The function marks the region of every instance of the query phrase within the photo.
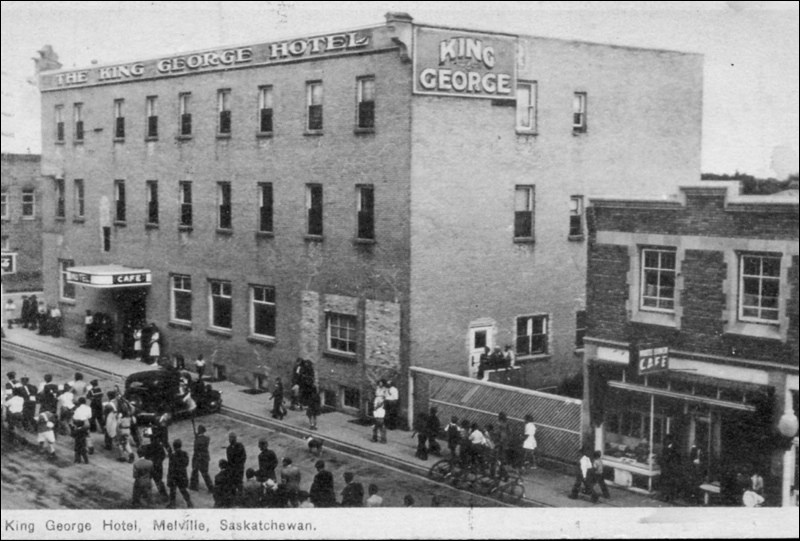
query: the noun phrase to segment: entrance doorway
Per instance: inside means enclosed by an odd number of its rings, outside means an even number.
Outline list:
[[[115,344],[118,344],[119,352],[123,358],[132,358],[134,354],[134,342],[133,331],[137,326],[141,327],[146,322],[146,300],[149,287],[126,287],[112,290],[113,294],[115,329]]]
[[[486,346],[491,351],[494,346],[494,334],[492,325],[473,326],[469,330],[469,377],[476,378],[478,372],[481,356],[485,351]]]

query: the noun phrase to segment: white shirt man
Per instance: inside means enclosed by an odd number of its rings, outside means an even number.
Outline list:
[[[59,395],[58,400],[58,406],[59,418],[62,413],[68,410],[70,411],[74,409],[74,402],[75,396],[71,389],[69,385],[65,385],[65,389],[63,393]]]

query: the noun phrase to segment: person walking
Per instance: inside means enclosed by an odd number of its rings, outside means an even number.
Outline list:
[[[272,417],[279,420],[282,420],[286,413],[283,403],[284,399],[284,387],[280,377],[276,377],[275,384],[272,394]]]
[[[82,423],[87,433],[85,443],[87,446],[88,454],[94,454],[94,444],[89,434],[92,421],[92,411],[90,406],[86,404],[86,397],[82,396],[77,399],[76,405],[72,419],[76,427],[80,423]]]
[[[179,439],[175,439],[172,445],[173,451],[169,458],[168,473],[167,475],[169,492],[169,503],[166,508],[173,509],[176,507],[176,492],[179,490],[184,499],[188,508],[193,508],[193,506],[190,495],[187,489],[188,485],[188,481],[187,468],[189,464],[189,459],[188,455],[182,448],[182,441]]]
[[[590,495],[592,503],[597,503],[599,496],[595,488],[594,470],[591,458],[589,458],[589,453],[585,450],[580,450],[580,458],[577,465],[575,481],[569,496],[570,499],[577,499],[582,486],[584,492]]]
[[[214,508],[229,508],[234,506],[236,499],[236,486],[235,481],[231,473],[230,465],[226,459],[221,459],[218,464],[220,469],[214,479]]]
[[[70,433],[70,426],[75,405],[74,403],[75,397],[69,384],[64,384],[63,389],[57,400],[57,417],[59,421],[59,434],[66,435]]]
[[[133,463],[135,458],[131,445],[132,425],[132,417],[129,411],[119,411],[117,414],[117,435],[118,461],[123,462],[127,460],[129,463]]]
[[[259,469],[256,473],[258,481],[262,483],[269,479],[277,482],[277,479],[275,471],[278,465],[278,461],[277,456],[273,450],[269,449],[269,445],[268,441],[265,437],[260,439],[258,444],[260,452],[258,458]]]
[[[148,350],[149,364],[157,363],[161,355],[160,333],[154,322],[149,326],[151,327],[150,340]]]
[[[226,451],[226,455],[231,475],[237,496],[242,494],[246,460],[247,455],[244,445],[237,441],[237,436],[232,431],[229,435],[229,444]]]
[[[18,436],[17,432],[22,426],[24,401],[22,394],[21,387],[13,387],[11,397],[6,400],[4,405],[6,425],[8,435],[10,444],[16,443]],[[24,440],[24,436],[21,438]]]
[[[384,406],[384,400],[380,397],[376,397],[373,412],[373,420],[374,424],[373,429],[372,442],[379,442],[378,436],[380,435],[380,443],[387,443],[385,420],[386,412]]]
[[[89,464],[87,442],[89,435],[89,431],[88,422],[80,421],[73,421],[72,430],[72,434],[74,442],[74,463],[80,464],[82,460],[85,464]]]
[[[531,414],[526,414],[524,418],[525,423],[524,428],[523,455],[523,466],[526,468],[537,469],[535,449],[537,448],[537,442],[535,437],[536,433],[536,428]]]
[[[314,464],[317,471],[309,491],[311,501],[315,507],[335,507],[337,502],[334,487],[334,479],[332,473],[325,469],[325,461],[319,460]]]
[[[610,499],[610,494],[604,476],[604,466],[602,458],[602,452],[596,449],[593,454],[593,472],[596,483],[599,487],[604,498]]]
[[[450,421],[445,428],[445,435],[451,459],[455,459],[457,455],[457,451],[461,440],[461,432],[458,423],[458,417],[452,416]]]
[[[164,446],[159,442],[152,438],[150,443],[144,446],[144,456],[153,463],[152,474],[152,479],[162,499],[168,499],[168,494],[163,479],[164,478],[163,463],[167,456]]]
[[[138,453],[139,459],[133,465],[133,480],[134,478],[132,501],[132,508],[140,508],[144,502],[148,508],[152,505],[152,482],[153,462],[146,458],[144,448],[139,448]]]
[[[205,371],[206,363],[202,353],[198,354],[195,360],[195,368],[197,372],[197,377],[198,381],[202,381]]]
[[[284,457],[282,461],[281,478],[281,483],[286,486],[288,500],[294,508],[299,505],[299,497],[301,478],[301,472],[299,468],[293,464],[292,458]]]
[[[93,379],[87,388],[86,395],[87,400],[92,411],[90,422],[90,430],[94,432],[98,431],[102,431],[103,413],[103,396],[104,394],[97,379]]]
[[[385,398],[386,420],[386,425],[389,430],[394,430],[398,428],[399,422],[399,390],[391,379],[386,382]]]
[[[342,492],[341,507],[364,507],[364,489],[362,484],[354,481],[354,472],[349,471],[344,473],[345,486]]]
[[[104,446],[106,450],[112,450],[117,434],[117,409],[116,391],[107,391],[107,400],[103,405]]]
[[[49,458],[54,459],[56,453],[54,443],[55,445],[55,435],[54,431],[55,425],[55,417],[53,413],[47,410],[41,410],[37,417],[37,441],[40,451],[44,452],[46,443]]]
[[[36,417],[37,395],[37,390],[36,386],[30,383],[28,376],[23,376],[20,380],[20,385],[21,395],[24,401],[22,415],[22,425],[25,430],[32,432],[36,432]]]
[[[411,435],[412,438],[416,436],[417,438],[417,447],[415,456],[421,460],[428,460],[427,442],[428,418],[426,412],[419,412],[415,418],[414,429]]]
[[[438,409],[435,407],[431,407],[428,415],[427,424],[428,453],[437,457],[441,457],[441,447],[437,439],[441,431],[441,423],[438,417]]]
[[[317,430],[317,418],[321,412],[320,397],[317,387],[312,385],[308,394],[306,414],[309,420],[310,428],[312,430]]]
[[[199,491],[199,478],[201,475],[208,491],[213,493],[213,482],[209,474],[210,458],[209,445],[210,447],[210,438],[206,433],[206,427],[203,425],[199,425],[195,436],[192,460],[192,468],[189,486],[190,490]]]
[[[54,383],[52,374],[45,374],[43,380],[40,384],[38,389],[40,398],[40,411],[43,409],[56,415],[58,404],[58,385]]]

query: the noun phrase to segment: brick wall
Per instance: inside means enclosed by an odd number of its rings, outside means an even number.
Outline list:
[[[2,153],[2,190],[8,200],[8,216],[2,220],[2,235],[4,239],[3,251],[17,252],[17,274],[3,276],[3,283],[6,291],[39,291],[43,288],[42,275],[42,190],[44,186],[41,170],[41,155]],[[22,217],[22,189],[34,189],[34,215],[30,217]]]

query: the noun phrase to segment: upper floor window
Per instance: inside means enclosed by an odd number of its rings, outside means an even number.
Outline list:
[[[779,324],[779,314],[781,257],[772,255],[741,254],[739,269],[739,297],[738,316],[740,320],[758,323]]]
[[[273,233],[273,187],[272,183],[259,183],[258,187],[259,207],[259,215],[258,232]]]
[[[231,89],[222,89],[218,91],[218,111],[219,115],[218,124],[218,134],[222,134],[227,135],[231,134]]]
[[[192,191],[192,181],[180,181],[179,186],[180,218],[179,226],[191,227],[193,223]]]
[[[2,219],[6,220],[10,218],[9,205],[9,193],[5,189],[0,193],[1,200],[0,207],[0,211]]]
[[[232,229],[232,213],[231,190],[231,182],[217,182],[218,218],[218,228],[227,230]]]
[[[641,282],[641,295],[640,308],[648,310],[673,312],[675,307],[676,254],[675,250],[653,249],[642,249]]]
[[[125,120],[123,107],[124,105],[124,99],[115,99],[114,102],[115,133],[115,138],[119,139],[123,139],[125,136]]]
[[[191,93],[179,93],[179,108],[180,136],[190,136],[192,133],[192,116],[190,110],[190,103]]]
[[[575,337],[575,347],[579,349],[584,348],[584,340],[586,332],[587,323],[586,322],[586,310],[576,310]]]
[[[154,139],[158,137],[158,124],[157,101],[157,96],[148,96],[146,99],[146,107],[147,129],[146,137],[149,138]]]
[[[516,131],[523,132],[535,133],[537,129],[537,113],[536,109],[537,101],[537,83],[533,82],[519,81],[517,85],[516,102]]]
[[[374,128],[375,122],[375,78],[371,76],[367,77],[361,77],[357,79],[357,127],[364,129]]]
[[[584,213],[583,204],[583,196],[577,195],[570,197],[569,233],[569,237],[576,238],[583,237],[583,217]]]
[[[59,260],[60,280],[60,298],[63,300],[74,300],[76,296],[75,293],[76,288],[74,284],[68,281],[68,274],[67,269],[74,266],[74,260],[61,259]]]
[[[534,209],[535,197],[534,186],[526,185],[519,185],[515,187],[515,204],[514,227],[514,238],[518,240],[533,240],[534,234]]]
[[[251,288],[251,311],[250,315],[251,327],[251,334],[258,336],[274,338],[276,333],[276,320],[275,291],[274,287],[253,285]]]
[[[547,315],[535,315],[516,318],[516,355],[519,357],[533,355],[548,354],[548,323],[549,319]]]
[[[327,344],[329,350],[337,352],[355,354],[357,351],[357,320],[356,316],[334,313],[327,313]]]
[[[259,88],[259,133],[271,133],[273,130],[273,86],[263,86]]]
[[[171,319],[173,320],[191,323],[192,317],[192,292],[191,277],[187,275],[173,275],[171,283]]]
[[[23,218],[33,218],[35,215],[35,190],[32,188],[24,188],[22,191],[22,214]]]
[[[85,214],[85,191],[83,179],[74,179],[74,214],[75,218],[84,218]]]
[[[126,222],[126,201],[125,180],[114,180],[115,196],[115,221],[120,222]]]
[[[322,81],[307,82],[307,131],[321,131],[323,128],[323,90]]]
[[[83,105],[82,103],[76,103],[73,105],[74,125],[75,132],[74,135],[75,141],[82,141],[84,138],[84,125],[82,113]]]
[[[582,133],[587,131],[587,118],[586,114],[587,102],[587,94],[584,92],[575,92],[573,99],[573,133]]]
[[[358,223],[357,238],[364,240],[374,240],[375,236],[374,225],[375,220],[374,209],[374,187],[370,185],[357,186],[357,219]]]
[[[323,235],[323,196],[322,185],[318,184],[307,184],[306,189],[307,230],[308,235],[320,236]]]
[[[158,188],[158,182],[155,180],[148,180],[146,184],[147,224],[154,225],[159,223],[159,211]]]
[[[63,178],[57,178],[55,181],[55,186],[56,218],[65,218],[65,182]]]
[[[212,280],[209,282],[210,300],[209,305],[211,326],[230,330],[232,327],[232,286],[230,281],[224,281]]]
[[[63,116],[63,105],[56,105],[55,108],[56,139],[57,142],[63,142],[65,138],[65,130]]]

